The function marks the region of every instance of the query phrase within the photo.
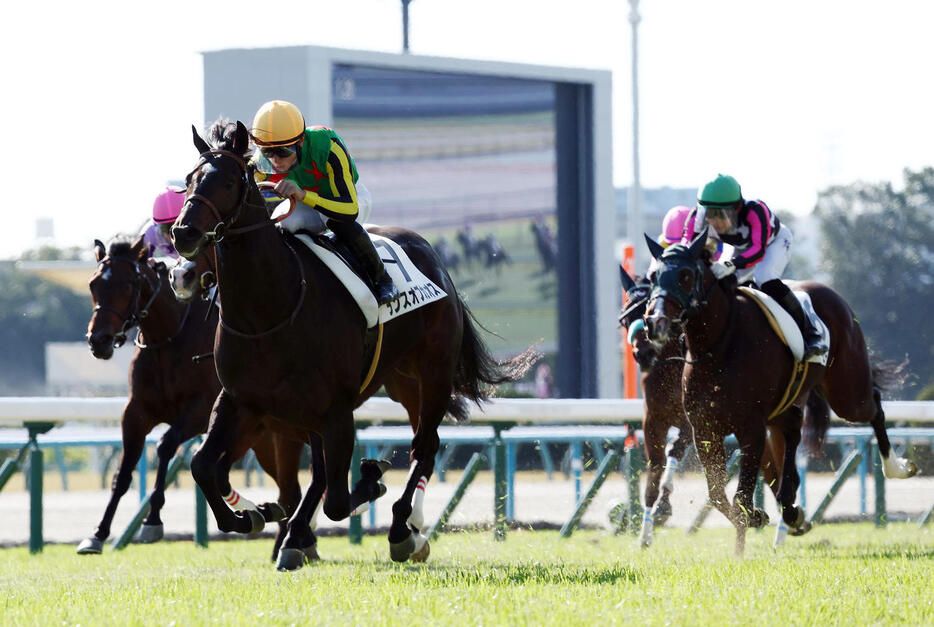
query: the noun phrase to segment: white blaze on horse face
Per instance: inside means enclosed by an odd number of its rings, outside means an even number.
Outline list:
[[[194,295],[197,287],[196,280],[186,284],[184,277],[187,272],[191,269],[191,276],[197,277],[194,271],[197,262],[185,260],[180,257],[178,261],[170,270],[169,279],[171,288],[178,298],[182,300],[190,300]]]

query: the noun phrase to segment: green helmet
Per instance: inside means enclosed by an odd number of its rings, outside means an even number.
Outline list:
[[[740,201],[742,197],[740,185],[733,176],[718,174],[716,178],[704,184],[698,189],[697,200],[698,204],[705,206],[729,207],[736,205]]]

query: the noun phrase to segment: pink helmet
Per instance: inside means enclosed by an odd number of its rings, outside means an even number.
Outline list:
[[[179,215],[186,198],[185,189],[175,186],[167,186],[165,190],[156,197],[153,206],[153,212],[152,216],[155,223],[161,224],[174,222]]]
[[[668,210],[663,220],[662,227],[662,235],[666,245],[677,243],[681,241],[686,220],[692,208],[687,206],[675,206]]]

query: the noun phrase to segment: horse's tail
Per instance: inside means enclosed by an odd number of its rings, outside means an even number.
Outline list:
[[[901,363],[880,359],[870,356],[870,364],[873,387],[879,390],[880,393],[884,391],[894,391],[900,389],[904,384],[908,375],[907,370],[908,360],[907,358]]]
[[[483,328],[466,305],[461,301],[462,309],[463,331],[460,354],[456,366],[453,384],[454,392],[447,413],[457,421],[466,421],[468,417],[467,399],[479,405],[488,400],[497,385],[507,382],[516,381],[527,373],[541,355],[532,345],[520,354],[506,361],[498,361],[490,353],[478,332],[477,327]]]
[[[824,439],[830,423],[830,408],[827,400],[820,388],[815,388],[810,393],[805,406],[802,430],[802,442],[806,451],[811,457],[815,458],[820,456]]]

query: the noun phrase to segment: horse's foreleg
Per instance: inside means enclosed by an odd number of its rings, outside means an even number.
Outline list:
[[[648,461],[646,472],[646,484],[644,494],[644,514],[639,539],[640,545],[644,547],[650,546],[653,540],[654,523],[662,524],[670,512],[670,505],[665,501],[659,498],[661,489],[663,472],[665,468],[665,441],[667,434],[667,425],[659,425],[657,418],[653,419],[651,411],[647,411],[643,426],[646,453]],[[656,521],[656,507],[658,517]]]
[[[735,524],[732,509],[725,490],[727,476],[726,469],[726,457],[722,436],[695,432],[695,438],[696,448],[699,459],[703,467],[708,490],[708,496],[712,505],[726,517],[731,523]]]
[[[122,434],[123,444],[121,457],[112,481],[111,495],[102,518],[92,537],[82,540],[77,547],[77,554],[101,554],[103,547],[103,542],[109,537],[113,518],[120,500],[130,487],[132,479],[132,474],[142,454],[145,444],[146,433],[137,425],[140,421],[138,413],[128,405],[124,412],[122,419]]]
[[[310,436],[312,481],[291,517],[285,525],[285,534],[278,552],[277,569],[281,571],[289,571],[301,568],[305,562],[319,559],[316,547],[316,539],[311,527],[311,520],[316,514],[327,486],[327,473],[324,449],[320,436],[313,433]]]
[[[160,514],[165,502],[165,486],[168,467],[172,458],[176,453],[182,441],[182,434],[177,425],[173,425],[163,434],[157,446],[158,466],[155,482],[150,498],[150,510],[143,522],[139,535],[139,543],[151,543],[161,540],[164,534],[163,525]]]
[[[261,531],[265,523],[262,516],[257,512],[249,510],[235,512],[231,510],[220,491],[219,484],[220,473],[229,466],[222,465],[222,459],[226,456],[232,456],[238,439],[243,432],[246,421],[241,410],[226,392],[221,391],[212,411],[210,426],[205,439],[192,457],[191,466],[192,475],[205,497],[214,514],[219,529],[224,532],[251,533]]]

